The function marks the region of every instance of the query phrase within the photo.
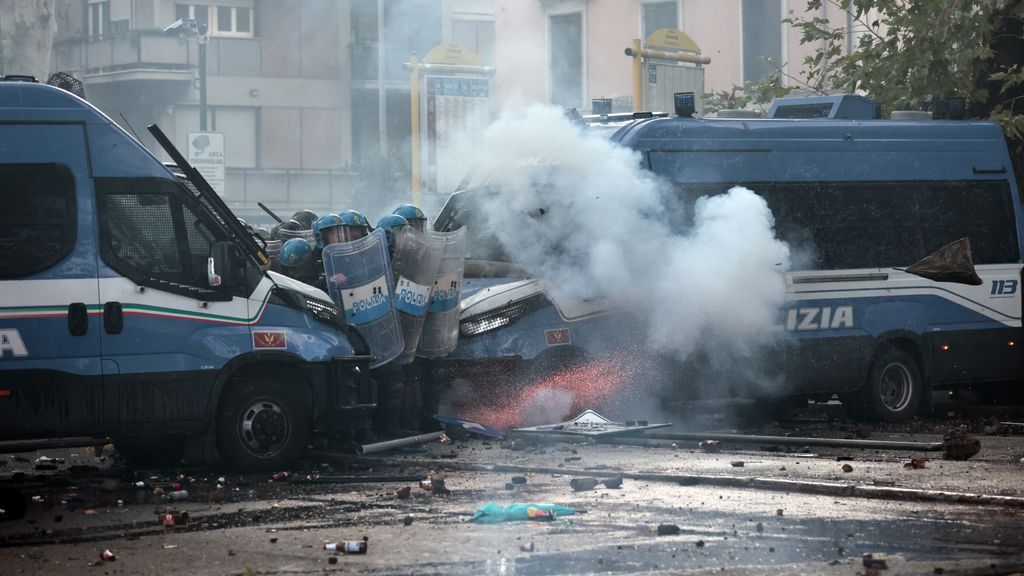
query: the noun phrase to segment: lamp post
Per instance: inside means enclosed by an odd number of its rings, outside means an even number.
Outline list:
[[[163,29],[167,34],[175,34],[182,38],[187,37],[194,39],[197,43],[199,50],[198,54],[199,60],[198,68],[199,74],[199,101],[200,131],[207,132],[207,62],[206,51],[208,40],[208,25],[200,24],[195,19],[180,19]]]

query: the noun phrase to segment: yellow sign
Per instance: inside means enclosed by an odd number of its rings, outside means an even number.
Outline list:
[[[649,35],[645,42],[645,48],[658,48],[667,50],[692,52],[698,54],[702,52],[693,39],[683,32],[679,30],[666,28],[662,28]]]
[[[430,50],[423,58],[423,63],[434,64],[471,66],[482,66],[482,58],[478,53],[467,47],[457,43],[443,43]]]

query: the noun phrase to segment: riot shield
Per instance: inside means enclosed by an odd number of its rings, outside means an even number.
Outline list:
[[[391,269],[384,230],[376,230],[366,237],[350,242],[327,245],[323,251],[323,260],[329,294],[344,312],[346,322],[355,327],[365,339],[375,359],[370,365],[371,370],[395,359],[402,351],[404,346],[397,312],[394,307]]]
[[[422,232],[410,226],[405,226],[395,230],[395,250],[393,261],[395,280],[395,307],[399,313],[404,345],[404,349],[398,360],[399,365],[407,364],[415,358],[428,306],[430,295],[444,247],[443,239],[429,232]]]
[[[424,358],[437,358],[445,356],[455,350],[458,341],[461,286],[464,274],[467,237],[467,228],[463,227],[448,233],[435,232],[431,233],[444,240],[444,249],[432,291],[427,315],[420,340],[417,355]]]

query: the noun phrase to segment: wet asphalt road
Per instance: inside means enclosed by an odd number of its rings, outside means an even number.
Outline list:
[[[36,479],[33,472],[17,483],[27,496],[39,496],[23,519],[0,522],[0,574],[245,574],[364,573],[375,574],[629,574],[633,573],[840,574],[868,573],[860,561],[863,552],[888,553],[886,574],[1004,574],[1024,570],[1024,505],[976,505],[920,501],[915,498],[881,499],[635,479],[628,474],[643,473],[656,477],[687,474],[705,478],[771,478],[835,485],[863,485],[1024,496],[1023,436],[983,437],[983,452],[967,462],[930,461],[922,471],[902,467],[910,455],[877,451],[834,453],[797,453],[728,449],[720,454],[706,454],[693,447],[633,447],[559,443],[512,450],[497,443],[469,441],[365,459],[321,458],[298,467],[287,482],[271,482],[268,475],[223,474],[223,487],[215,494],[219,471],[185,471],[180,479],[191,494],[186,502],[167,502],[153,491],[179,479],[175,471],[126,471],[78,452],[61,467],[77,462],[99,464],[100,470],[68,479],[59,470]],[[579,513],[552,521],[481,525],[468,522],[475,508],[487,502],[549,502],[574,507]],[[396,474],[425,476],[432,471],[444,473],[451,495],[433,495],[410,482],[343,485],[292,482],[318,474]],[[607,477],[626,472],[622,488],[574,492],[568,485],[573,476]],[[367,555],[341,555],[323,550],[323,543],[357,539],[368,537]],[[191,514],[187,526],[160,526],[157,513],[172,509]],[[934,433],[888,433],[884,436],[920,441],[935,440]],[[33,465],[6,457],[3,475]],[[657,536],[659,523],[679,526],[678,535]],[[513,475],[527,475],[527,483],[506,489]],[[409,499],[399,499],[394,491],[404,485],[412,488]],[[115,561],[98,560],[105,548],[117,555]],[[519,549],[533,543],[533,552]]]

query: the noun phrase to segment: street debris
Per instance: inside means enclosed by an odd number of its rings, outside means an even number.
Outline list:
[[[553,504],[514,503],[504,507],[494,502],[487,502],[477,509],[470,522],[488,524],[505,522],[530,520],[535,521],[552,521],[557,517],[573,515],[577,512],[574,508]]]
[[[189,521],[189,516],[188,512],[170,511],[158,514],[158,523],[170,527],[187,525]]]
[[[622,486],[624,478],[621,476],[605,479],[603,482],[606,488],[613,489],[620,489]]]
[[[361,456],[368,454],[387,451],[423,444],[440,440],[446,434],[439,431],[380,442],[369,444],[361,445],[356,448],[356,453]]]
[[[182,489],[167,492],[165,496],[168,501],[183,501],[189,499],[189,491]]]
[[[324,544],[324,550],[331,551],[339,551],[348,554],[366,554],[368,547],[368,537],[364,536],[361,540],[353,540],[338,542],[330,542]]]
[[[571,420],[560,423],[513,429],[513,433],[527,435],[561,435],[591,437],[613,437],[635,434],[649,430],[671,426],[671,423],[657,423],[653,424],[643,421],[616,422],[608,419],[591,410],[587,410]]]
[[[925,451],[942,451],[944,443],[938,442],[929,443],[917,442],[825,438],[714,433],[695,432],[675,433],[645,432],[640,434],[630,435],[626,438],[615,437],[615,443],[621,444],[633,439],[640,441],[658,440],[675,442],[686,441],[694,441],[703,442],[716,441],[722,444],[747,444],[799,446],[804,449],[812,446],[880,450]]]
[[[745,462],[743,461],[731,461],[730,464],[733,467],[743,467],[745,466]]]
[[[705,546],[705,542],[702,540],[698,540],[695,542],[695,546],[698,548],[702,548]]]
[[[104,549],[100,555],[100,560],[106,562],[116,561],[116,556],[113,552],[108,549]]]
[[[679,526],[674,524],[660,524],[657,528],[657,536],[669,536],[676,535],[680,534],[681,530]]]
[[[487,425],[477,422],[452,416],[435,415],[434,419],[443,424],[447,435],[455,439],[461,439],[470,435],[474,435],[486,439],[503,440],[505,435],[502,431]]]
[[[977,438],[969,434],[962,428],[953,428],[944,435],[942,444],[943,458],[949,460],[966,460],[977,454],[981,450],[980,442]]]
[[[842,467],[842,471],[845,473],[849,473],[853,472],[853,467],[849,464],[843,464]]]
[[[704,451],[710,453],[718,453],[720,450],[720,442],[716,440],[706,440],[699,442],[698,447]],[[671,446],[676,447],[676,443]]]
[[[927,464],[928,460],[924,459],[914,458],[904,463],[903,467],[907,469],[923,469],[927,468]]]
[[[403,525],[406,526],[410,526],[412,525],[414,521],[414,517],[411,515],[406,515],[403,519]]]
[[[404,486],[396,491],[396,497],[401,500],[409,499],[411,495],[411,490],[412,490],[410,486]]]
[[[535,547],[534,542],[530,541],[532,542],[521,544],[520,547],[520,551],[524,552],[531,553],[535,551]]]
[[[880,552],[874,552],[872,553],[863,553],[862,560],[863,566],[868,569],[877,570],[887,569],[887,554]]]
[[[600,482],[595,478],[574,478],[570,480],[570,487],[575,491],[586,491],[593,490]]]
[[[509,479],[512,484],[521,485],[526,484],[528,480],[526,476],[513,476]]]
[[[286,480],[289,476],[289,472],[285,471],[281,471],[275,473],[271,475],[271,481],[281,481]]]

